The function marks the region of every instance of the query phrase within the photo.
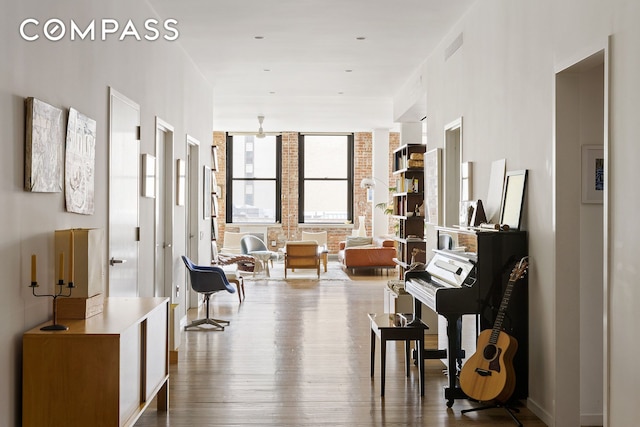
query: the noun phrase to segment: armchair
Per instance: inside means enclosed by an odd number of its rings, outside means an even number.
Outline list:
[[[318,248],[325,273],[327,272],[328,256],[328,244],[327,231],[316,232],[312,232],[302,231],[301,236],[301,241],[316,241],[318,244]]]
[[[241,254],[241,238],[249,233],[234,232],[224,231],[223,246],[220,250],[221,253],[230,254]]]
[[[291,242],[287,242],[285,246],[285,263],[284,267],[285,279],[287,278],[287,269],[292,269],[293,272],[296,268],[307,269],[316,269],[318,278],[320,277],[320,255],[317,242],[313,241],[295,241]]]
[[[241,303],[245,296],[244,283],[244,279],[240,272],[243,271],[252,273],[255,265],[255,258],[245,255],[219,254],[217,251],[216,241],[211,241],[212,255],[212,265],[221,267],[228,281],[235,284],[238,294],[239,302]],[[225,268],[225,266],[231,266],[235,264],[235,271],[229,270],[229,268]]]
[[[195,320],[185,327],[185,330],[202,325],[209,325],[213,326],[212,330],[224,330],[224,326],[229,324],[229,321],[210,318],[209,309],[210,296],[215,293],[222,291],[226,291],[230,293],[236,293],[235,289],[231,286],[221,268],[213,266],[201,266],[195,265],[187,256],[182,256],[183,261],[188,270],[192,289],[195,291],[204,295],[204,301],[206,305],[206,318]]]
[[[253,235],[245,235],[240,239],[241,254],[250,255],[261,261],[267,276],[269,276],[269,261],[273,267],[273,260],[277,260],[277,252],[269,251],[264,242],[259,238]]]

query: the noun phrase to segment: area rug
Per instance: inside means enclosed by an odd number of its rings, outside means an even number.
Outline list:
[[[288,269],[286,281],[299,281],[303,280],[308,281],[350,281],[352,280],[346,272],[341,267],[337,261],[328,261],[327,272],[324,272],[324,268],[321,266],[319,280],[315,270],[309,269],[298,269],[294,272]],[[270,266],[270,277],[268,277],[261,271],[251,274],[243,274],[246,281],[284,281],[284,263],[281,261],[275,261],[273,267]]]

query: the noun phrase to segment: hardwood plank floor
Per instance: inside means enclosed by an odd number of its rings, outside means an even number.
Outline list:
[[[374,379],[370,378],[370,331],[367,312],[382,312],[384,283],[392,276],[352,276],[352,281],[246,281],[246,301],[239,305],[236,294],[218,294],[212,298],[212,316],[232,321],[223,332],[205,331],[182,331],[178,365],[171,365],[169,409],[168,413],[157,413],[153,402],[138,421],[135,426],[460,426],[516,426],[504,409],[494,409],[462,415],[460,410],[478,405],[458,399],[452,409],[447,408],[441,391],[447,380],[440,361],[425,361],[425,397],[420,397],[417,367],[412,365],[410,378],[405,376],[403,342],[388,343],[385,397],[380,397],[380,346],[378,341]],[[545,426],[527,408],[520,407],[519,419],[526,426]],[[205,315],[202,309],[189,311],[189,320]]]

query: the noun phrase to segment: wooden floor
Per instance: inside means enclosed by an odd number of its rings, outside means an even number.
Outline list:
[[[452,409],[446,407],[442,389],[447,380],[440,361],[426,361],[426,390],[423,399],[419,393],[417,366],[412,366],[409,379],[404,374],[403,343],[388,343],[385,398],[380,398],[379,342],[377,346],[375,377],[370,378],[370,333],[367,312],[382,312],[383,284],[392,277],[376,276],[354,276],[351,282],[334,281],[320,282],[299,280],[287,282],[266,280],[246,283],[246,300],[240,305],[236,294],[218,294],[211,299],[214,316],[232,321],[223,332],[207,331],[182,332],[178,363],[170,368],[170,410],[166,413],[157,413],[153,402],[135,426],[473,426],[516,426],[507,412],[501,408],[461,415],[460,411],[478,404],[457,399]],[[526,426],[542,426],[546,425],[521,406],[518,419]],[[189,314],[190,320],[204,314],[193,310]]]

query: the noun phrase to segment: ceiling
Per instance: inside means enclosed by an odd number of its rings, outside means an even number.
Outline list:
[[[393,98],[473,2],[473,0],[234,0],[147,0],[162,19],[178,19],[179,42],[213,87],[213,126],[216,131],[258,131],[258,115],[265,115],[263,128],[266,132],[283,131],[321,132],[338,131],[369,131],[379,128],[394,128]]]

